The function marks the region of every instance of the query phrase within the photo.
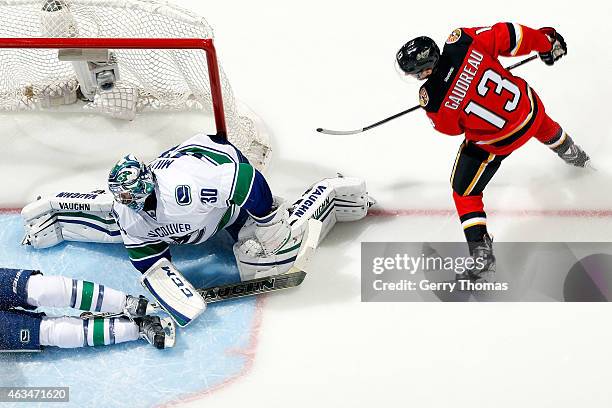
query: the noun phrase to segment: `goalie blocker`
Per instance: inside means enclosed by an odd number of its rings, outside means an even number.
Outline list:
[[[171,262],[164,258],[162,258],[153,265],[142,277],[141,283],[155,298],[163,309],[170,314],[179,326],[184,327],[205,311],[206,304],[203,298],[191,284]]]

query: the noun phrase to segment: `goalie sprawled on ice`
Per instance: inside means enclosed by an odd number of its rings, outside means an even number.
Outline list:
[[[123,242],[134,266],[143,274],[142,283],[179,325],[184,326],[205,310],[205,301],[171,262],[170,244],[201,244],[223,229],[235,239],[234,252],[242,281],[285,273],[291,269],[304,242],[310,219],[322,222],[318,243],[337,221],[352,221],[364,218],[372,201],[368,198],[364,181],[358,179],[339,177],[321,180],[308,189],[292,206],[273,195],[263,175],[251,165],[239,150],[222,138],[199,134],[161,154],[148,165],[131,154],[118,161],[109,174],[108,185],[111,194],[100,191],[89,193],[62,193],[41,199],[25,207],[22,212],[26,233],[24,243],[37,248],[49,247],[65,240],[96,242]]]

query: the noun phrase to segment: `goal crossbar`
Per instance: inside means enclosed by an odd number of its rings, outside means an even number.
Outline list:
[[[217,57],[212,39],[184,38],[50,38],[41,37],[37,38],[0,38],[0,49],[7,48],[17,49],[21,48],[28,49],[186,49],[201,50],[206,53],[216,129],[219,136],[227,138],[227,131],[224,111],[222,90]]]

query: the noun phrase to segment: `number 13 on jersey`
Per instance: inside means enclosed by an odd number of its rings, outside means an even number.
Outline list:
[[[515,84],[502,76],[492,69],[488,69],[483,75],[477,87],[477,93],[482,97],[486,97],[491,91],[500,96],[505,95],[507,99],[503,105],[503,111],[510,113],[516,110],[520,102],[522,94],[520,88]],[[480,118],[499,129],[503,129],[507,122],[505,118],[476,102],[471,101],[464,107],[464,112],[468,115],[475,115]]]

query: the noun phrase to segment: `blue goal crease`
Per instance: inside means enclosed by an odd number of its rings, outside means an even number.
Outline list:
[[[196,393],[202,394],[243,373],[249,363],[248,356],[228,351],[248,348],[256,317],[255,298],[247,298],[210,305],[204,314],[186,328],[178,330],[176,347],[168,350],[156,350],[143,340],[124,344],[76,349],[47,348],[42,353],[22,354],[0,353],[0,387],[46,386],[62,386],[70,388],[70,402],[60,405],[71,407],[150,407],[177,400]],[[60,275],[97,282],[128,293],[148,295],[140,284],[140,273],[134,269],[122,245],[110,244],[64,243],[53,248],[38,250],[20,245],[23,232],[21,216],[0,214],[0,267],[38,269],[47,275]],[[196,287],[219,285],[240,280],[229,238],[221,235],[203,245],[173,247],[173,260]],[[49,315],[78,315],[79,311],[68,309],[42,309]],[[47,403],[26,405],[44,407]],[[24,404],[4,405],[19,407]]]

